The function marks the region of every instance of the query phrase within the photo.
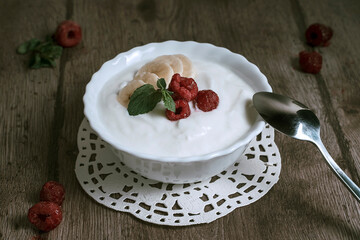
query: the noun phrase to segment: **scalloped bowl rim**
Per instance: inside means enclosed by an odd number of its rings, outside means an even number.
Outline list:
[[[116,149],[123,151],[140,158],[161,162],[180,163],[200,162],[230,154],[242,146],[246,145],[263,130],[265,123],[259,115],[257,117],[254,123],[251,127],[250,130],[233,144],[227,148],[206,154],[186,157],[161,157],[128,150],[126,147],[118,143],[111,135],[107,133],[103,126],[100,122],[93,119],[94,104],[90,104],[97,101],[92,94],[92,89],[99,84],[99,81],[103,81],[105,80],[97,76],[102,72],[108,70],[109,66],[114,65],[122,58],[130,55],[138,51],[145,51],[148,49],[168,46],[189,47],[200,46],[198,47],[208,48],[228,55],[236,59],[241,64],[246,64],[249,69],[254,73],[257,74],[257,77],[263,85],[261,91],[265,91],[272,92],[272,88],[269,84],[267,79],[257,66],[250,62],[243,56],[233,52],[223,47],[219,47],[209,43],[201,43],[193,41],[182,41],[168,40],[170,41],[149,43],[141,46],[135,47],[125,52],[120,53],[114,58],[105,62],[98,71],[93,74],[91,80],[86,86],[86,90],[83,97],[84,107],[84,113],[89,122],[90,125],[94,131],[98,134],[100,138],[111,145]],[[110,77],[104,81],[111,79]]]

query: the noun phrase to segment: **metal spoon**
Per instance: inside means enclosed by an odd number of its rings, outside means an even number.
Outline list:
[[[277,130],[287,135],[296,139],[308,141],[316,145],[326,160],[332,170],[359,202],[360,202],[360,189],[343,171],[336,163],[330,155],[323,144],[320,137],[320,122],[314,113],[303,104],[292,99],[284,96],[268,92],[259,92],[253,95],[253,103],[255,108],[265,121]]]

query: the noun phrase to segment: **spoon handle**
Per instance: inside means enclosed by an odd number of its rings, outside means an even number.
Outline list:
[[[317,140],[319,141],[314,142],[315,144],[323,155],[330,167],[334,172],[337,176],[354,196],[358,201],[359,203],[360,201],[360,189],[345,173],[336,163],[330,155],[323,144],[321,140]]]

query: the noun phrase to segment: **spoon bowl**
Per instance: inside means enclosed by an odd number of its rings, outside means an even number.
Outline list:
[[[259,92],[253,95],[253,102],[254,106],[257,111],[267,123],[280,132],[296,139],[303,140],[311,142],[317,146],[332,170],[359,202],[360,202],[360,189],[343,171],[336,163],[330,155],[323,144],[320,137],[320,122],[316,115],[307,107],[303,104],[295,100],[285,96],[268,92]]]

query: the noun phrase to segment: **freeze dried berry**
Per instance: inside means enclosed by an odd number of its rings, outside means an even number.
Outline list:
[[[313,46],[327,46],[331,43],[329,41],[333,35],[333,30],[329,27],[322,24],[316,23],[311,25],[306,29],[305,35],[307,43]]]
[[[28,218],[31,223],[37,228],[42,231],[48,232],[49,231],[55,228],[61,223],[62,219],[62,212],[60,206],[55,203],[42,201],[36,204],[29,209],[28,214]]]
[[[197,97],[196,96],[196,101],[197,107],[201,110],[205,112],[211,111],[217,108],[217,107],[219,103],[219,98],[217,94],[214,91],[210,90],[201,90],[200,92],[199,90]]]
[[[61,23],[58,27],[54,35],[54,38],[58,44],[64,47],[72,47],[76,45],[80,42],[82,38],[82,34],[81,27],[76,23],[72,21],[68,20],[66,20]]]
[[[190,116],[191,112],[189,105],[187,101],[183,99],[181,99],[175,101],[175,108],[176,108],[175,112],[169,111],[171,110],[166,110],[166,115],[169,120],[174,121],[175,121],[186,118]]]
[[[168,88],[170,92],[171,91],[175,93],[173,95],[175,99],[177,99],[181,98],[187,101],[191,101],[191,100],[195,99],[196,96],[198,92],[198,88],[196,82],[191,78],[181,77],[180,74],[174,74]]]
[[[62,184],[59,183],[54,181],[50,181],[46,183],[45,183],[42,188],[40,192],[40,201],[46,201],[53,202],[59,205],[59,207],[62,203],[64,199],[65,194],[65,190]]]
[[[319,73],[321,69],[322,65],[322,56],[317,52],[311,52],[301,51],[299,54],[299,62],[301,69],[305,72],[315,74]]]
[[[182,99],[182,98],[179,94],[175,93],[174,92],[171,96],[174,101]]]

